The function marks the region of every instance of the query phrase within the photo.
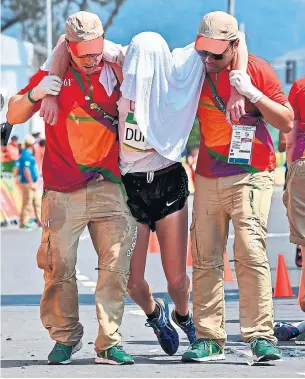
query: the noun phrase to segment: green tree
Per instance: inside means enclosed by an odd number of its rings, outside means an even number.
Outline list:
[[[4,32],[17,25],[21,26],[23,35],[23,39],[36,44],[46,45],[46,17],[45,13],[46,5],[46,0],[2,0],[1,11],[1,32]],[[105,31],[109,28],[122,5],[126,0],[52,0],[53,43],[55,44],[59,37],[64,31],[65,21],[69,15],[80,10],[92,11],[92,8],[99,6],[109,9],[108,19],[103,23]]]

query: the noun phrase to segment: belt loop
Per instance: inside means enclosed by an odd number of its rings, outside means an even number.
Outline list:
[[[154,172],[152,171],[148,172],[147,173],[147,183],[152,183],[154,178]]]

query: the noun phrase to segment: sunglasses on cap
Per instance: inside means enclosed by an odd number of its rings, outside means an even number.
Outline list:
[[[202,50],[196,50],[197,54],[202,58],[206,58],[209,57],[215,60],[221,60],[223,59],[225,55],[233,45],[235,41],[232,41],[228,46],[224,52],[220,54],[215,54],[208,51]]]

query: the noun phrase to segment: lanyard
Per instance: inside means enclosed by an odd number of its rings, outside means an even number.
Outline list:
[[[218,94],[215,86],[209,74],[207,72],[206,75],[206,79],[207,79],[214,97],[217,103],[217,106],[220,111],[224,113],[226,113],[226,107],[224,103],[221,98],[220,98]]]
[[[91,83],[89,75],[86,75],[87,80],[90,94],[89,97],[86,93],[86,90],[80,74],[79,73],[73,66],[71,66],[73,74],[77,82],[85,96],[84,95],[85,99],[89,104],[90,109],[94,109],[98,112],[106,119],[110,120],[114,126],[118,124],[118,117],[114,116],[111,115],[103,110],[97,103],[93,102],[93,87]]]

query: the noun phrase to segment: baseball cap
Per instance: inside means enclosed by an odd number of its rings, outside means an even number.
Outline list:
[[[69,45],[72,51],[75,56],[81,56],[89,54],[97,54],[102,53],[103,49],[103,38],[104,30],[101,21],[97,15],[93,13],[82,11],[80,11],[70,16],[69,16],[66,22],[66,39],[69,41]]]
[[[34,145],[35,143],[35,138],[31,135],[27,135],[24,140],[24,143],[28,145]]]
[[[215,11],[207,14],[203,17],[200,23],[198,30],[198,35],[195,44],[195,50],[204,50],[216,54],[222,54],[226,49],[231,41],[233,41],[239,38],[238,31],[238,23],[236,19],[228,13],[220,11]]]

